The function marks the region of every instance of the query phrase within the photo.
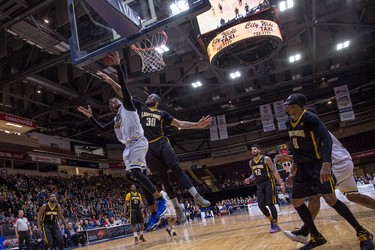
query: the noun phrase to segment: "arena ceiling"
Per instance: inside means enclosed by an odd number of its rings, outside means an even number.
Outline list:
[[[247,145],[255,141],[266,145],[285,140],[285,134],[278,131],[263,133],[260,120],[259,105],[285,99],[295,91],[304,93],[329,127],[334,130],[339,128],[339,118],[333,88],[344,84],[348,84],[356,114],[374,113],[375,99],[373,95],[375,88],[375,1],[343,0],[300,0],[294,2],[294,7],[284,12],[275,9],[275,15],[280,26],[283,38],[283,44],[272,58],[258,65],[251,65],[241,71],[242,76],[235,80],[230,79],[229,72],[210,66],[207,54],[198,41],[194,25],[189,21],[166,30],[169,37],[167,45],[171,50],[165,57],[166,67],[161,72],[141,74],[139,57],[127,48],[123,50],[126,72],[131,92],[138,98],[145,99],[149,93],[159,93],[163,100],[162,107],[179,120],[195,121],[208,114],[213,116],[225,114],[230,139],[219,142],[210,142],[209,130],[196,130],[182,131],[170,129],[169,134],[176,151],[182,155],[214,150],[231,145]],[[111,89],[94,76],[96,70],[105,68],[99,63],[93,63],[82,68],[78,68],[70,64],[70,55],[64,44],[69,44],[70,28],[65,0],[0,0],[0,111],[36,120],[40,132],[65,138],[97,144],[117,143],[113,132],[100,133],[76,110],[77,106],[90,104],[101,121],[109,121],[114,115],[109,113],[108,100],[113,94]],[[301,53],[301,61],[289,63],[289,57],[296,53]],[[337,51],[337,44],[350,40],[350,44],[347,48]],[[190,83],[199,79],[203,84],[202,88],[193,89]],[[278,6],[278,1],[270,1],[273,5]],[[47,16],[49,20],[48,26],[44,21]],[[50,46],[58,42],[61,46]]]

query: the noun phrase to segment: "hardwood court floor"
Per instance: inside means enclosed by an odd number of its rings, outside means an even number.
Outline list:
[[[163,229],[144,234],[147,242],[134,245],[134,237],[129,237],[78,248],[82,250],[131,249],[149,249],[154,250],[158,249],[179,250],[224,250],[233,249],[237,250],[262,249],[298,249],[303,245],[290,240],[284,236],[283,232],[279,232],[274,234],[269,233],[270,225],[267,219],[261,216],[251,218],[247,212],[240,212],[230,216],[226,215],[218,218],[212,218],[208,219],[204,222],[200,221],[189,224],[181,225],[176,227],[176,231],[179,237],[175,239],[171,239]],[[322,208],[316,220],[316,224],[318,228],[328,241],[328,243],[318,249],[338,249],[342,250],[359,249],[359,242],[356,237],[354,229],[331,208],[329,208],[322,200]],[[375,211],[353,203],[349,203],[344,197],[343,201],[347,204],[361,224],[375,235]],[[299,217],[291,205],[286,207],[282,207],[279,216],[279,223],[282,230],[289,230],[301,225]],[[375,198],[375,194],[373,191],[370,195]]]

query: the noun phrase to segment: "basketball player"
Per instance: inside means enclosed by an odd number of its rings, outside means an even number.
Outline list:
[[[146,241],[143,234],[144,230],[144,221],[142,213],[142,198],[141,194],[137,191],[137,189],[135,185],[131,185],[131,192],[130,192],[126,195],[124,207],[124,216],[126,219],[127,215],[127,209],[128,203],[130,204],[129,221],[132,226],[133,234],[135,238],[135,244],[139,244],[139,240],[143,242],[147,242]],[[140,230],[140,236],[138,241],[137,232],[137,224],[139,224]]]
[[[328,205],[335,209],[338,213],[349,222],[356,231],[360,243],[361,249],[373,249],[373,235],[360,225],[346,205],[336,198],[334,190],[335,184],[335,179],[332,173],[332,166],[331,162],[332,154],[332,139],[327,129],[321,120],[314,114],[304,108],[307,100],[303,94],[297,93],[289,96],[284,104],[286,112],[291,116],[286,123],[290,139],[294,162],[290,176],[293,180],[292,203],[305,225],[306,229],[310,234],[310,240],[300,249],[312,249],[327,242],[325,238],[319,233],[314,223],[312,215],[307,207],[304,203],[304,198],[312,195],[321,194]]]
[[[56,195],[52,192],[49,197],[49,201],[45,204],[42,205],[39,211],[37,219],[38,230],[43,232],[44,237],[45,249],[47,250],[51,249],[54,245],[54,240],[56,240],[58,244],[59,249],[62,250],[64,249],[64,243],[63,239],[57,220],[58,217],[61,220],[65,227],[67,227],[67,224],[63,215],[62,216],[62,212],[61,205],[57,204]]]
[[[126,146],[123,153],[123,158],[126,168],[138,182],[144,190],[145,195],[148,194],[150,202],[154,203],[156,199],[159,207],[152,212],[155,219],[150,223],[149,227],[155,227],[159,221],[160,217],[163,216],[166,211],[165,201],[160,194],[156,191],[155,187],[144,172],[147,169],[145,157],[148,149],[148,144],[147,140],[144,136],[144,132],[142,127],[130,93],[125,82],[124,74],[121,68],[119,53],[116,52],[109,55],[116,67],[119,78],[122,94],[124,100],[123,104],[118,98],[112,98],[110,101],[110,108],[117,113],[116,114],[115,118],[110,122],[104,125],[97,121],[93,115],[91,107],[85,108],[79,105],[78,110],[91,120],[99,128],[103,130],[113,127],[118,140]]]
[[[180,183],[194,198],[196,204],[203,207],[207,207],[211,205],[211,203],[200,195],[186,174],[184,173],[179,165],[177,158],[173,149],[164,133],[165,126],[171,125],[182,129],[203,128],[207,127],[212,121],[212,116],[206,116],[196,122],[181,121],[173,117],[165,111],[157,109],[161,102],[160,97],[156,94],[152,94],[148,96],[145,104],[137,100],[133,100],[134,104],[138,111],[140,116],[140,121],[145,132],[145,136],[148,140],[149,144],[149,149],[147,153],[146,159],[151,171],[156,172],[160,179],[164,189],[170,198],[173,205],[176,210],[180,223],[184,223],[186,219],[184,211],[179,204],[172,184],[168,175],[168,170],[171,169],[174,174],[178,179]],[[110,85],[121,98],[122,96],[121,86],[109,77],[109,76],[98,71],[98,75],[102,77],[105,82]],[[151,206],[153,201],[145,194],[148,204]]]
[[[167,228],[166,230],[170,237],[177,237],[177,233],[174,230],[174,225],[177,221],[177,218],[176,211],[171,201],[168,196],[168,195],[162,188],[158,187],[156,188],[167,202],[167,211],[165,215],[165,219],[166,218],[168,223]]]
[[[270,233],[275,233],[281,230],[278,224],[278,217],[277,210],[275,206],[278,202],[275,179],[276,179],[281,188],[281,189],[284,194],[285,190],[284,185],[276,168],[273,162],[270,157],[261,155],[260,146],[255,144],[251,146],[251,152],[254,158],[248,163],[252,171],[252,175],[248,178],[245,179],[245,183],[249,185],[252,181],[256,180],[257,186],[257,191],[258,207],[262,212],[269,220],[271,224]]]
[[[356,183],[353,177],[353,173],[354,165],[351,158],[350,154],[343,146],[334,135],[330,133],[330,135],[333,141],[332,148],[332,169],[333,173],[337,180],[336,188],[342,193],[346,196],[349,201],[356,203],[375,210],[375,200],[368,196],[359,193]],[[308,233],[305,227],[301,229],[293,231],[289,231],[285,230],[284,233],[287,237],[291,239],[302,243],[306,243],[309,237]],[[309,196],[308,201],[308,207],[312,215],[313,219],[315,219],[320,209],[320,199],[321,195],[317,195]],[[292,161],[292,157],[290,156],[289,160]]]

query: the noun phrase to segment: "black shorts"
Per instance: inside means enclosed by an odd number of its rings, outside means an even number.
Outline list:
[[[146,157],[146,161],[148,166],[152,173],[159,171],[165,172],[165,173],[176,165],[178,165],[178,161],[174,151],[172,147],[166,138],[163,138],[155,142],[149,143],[149,148]]]
[[[130,213],[129,223],[133,225],[139,224],[143,224],[144,222],[143,216],[142,214],[142,210],[140,209],[132,209],[131,208]]]
[[[257,184],[257,199],[258,205],[265,205],[278,204],[278,201],[276,188],[276,184],[274,180],[267,180]]]
[[[322,165],[322,161],[315,161],[317,162],[305,163],[297,163],[297,172],[293,182],[293,186],[292,197],[295,198],[304,198],[312,195],[321,194],[325,194],[334,193],[335,189],[336,179],[332,173],[333,179],[322,184],[320,181],[320,173]]]

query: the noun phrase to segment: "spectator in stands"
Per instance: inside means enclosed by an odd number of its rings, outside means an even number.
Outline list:
[[[29,250],[31,246],[30,243],[30,238],[32,234],[31,228],[30,227],[30,223],[29,223],[27,218],[24,217],[24,212],[23,210],[19,210],[18,215],[18,217],[14,225],[15,232],[16,236],[19,240],[19,250],[22,250],[24,242],[26,243],[27,250],[28,248]]]
[[[33,226],[32,230],[31,245],[31,249],[34,250],[43,249],[44,244],[43,243],[42,236],[38,231],[38,230],[37,226]]]

